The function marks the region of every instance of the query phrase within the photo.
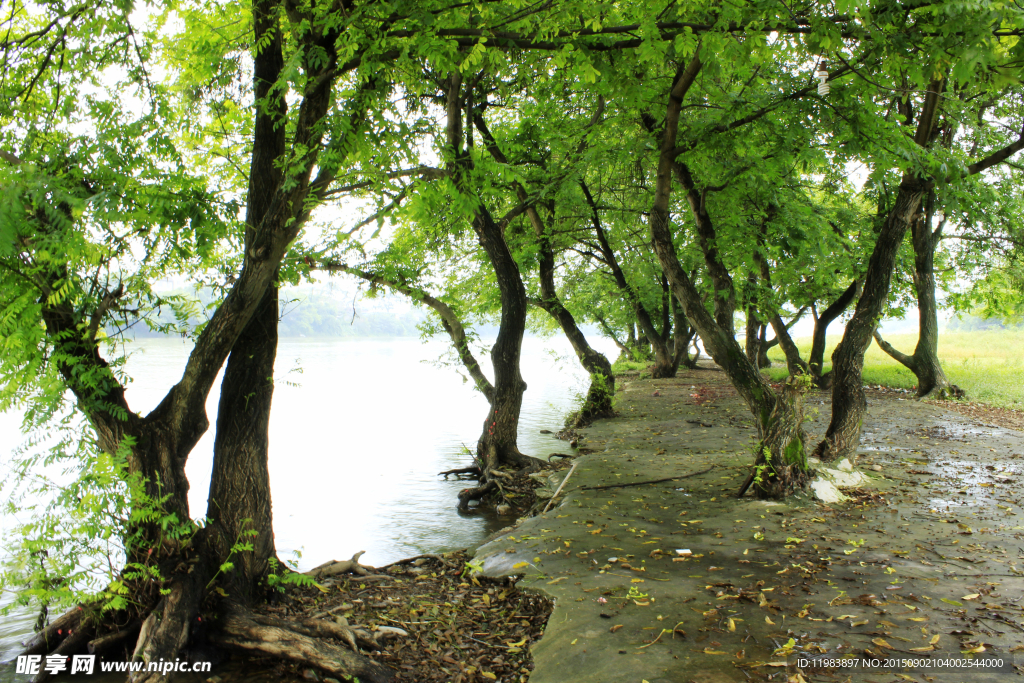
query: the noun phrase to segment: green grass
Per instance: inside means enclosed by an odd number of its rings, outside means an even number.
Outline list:
[[[1020,409],[1024,408],[1024,331],[998,331],[950,332],[940,333],[938,355],[948,379],[966,391],[969,399],[999,407]],[[916,378],[912,373],[872,343],[865,355],[864,383],[909,389],[916,386]],[[899,334],[885,337],[887,341],[904,353],[913,353],[918,334]],[[776,365],[768,371],[773,379],[783,378],[786,374],[784,354],[775,346],[768,355]],[[811,342],[810,338],[796,340],[803,358],[808,359]],[[827,362],[840,337],[832,334],[825,355]],[[824,370],[830,369],[830,363],[826,362]]]

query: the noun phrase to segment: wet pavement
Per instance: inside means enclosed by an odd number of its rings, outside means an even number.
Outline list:
[[[707,683],[730,681],[1016,681],[1022,669],[994,673],[983,668],[963,669],[964,658],[983,663],[991,656],[1024,665],[1024,523],[1021,488],[1024,483],[1024,433],[981,424],[937,406],[872,392],[856,469],[872,477],[869,487],[846,491],[848,501],[827,505],[804,493],[781,503],[734,497],[747,473],[756,436],[751,416],[719,370],[700,369],[666,380],[623,379],[617,407],[620,416],[591,426],[579,445],[596,451],[580,458],[557,506],[544,515],[530,519],[477,549],[487,575],[522,575],[524,583],[551,595],[557,602],[544,636],[533,649],[536,667],[530,683]],[[806,399],[811,447],[827,427],[829,395],[812,392]],[[837,659],[834,669],[797,668],[797,659],[815,656]],[[895,659],[923,660],[918,668],[884,668]],[[958,668],[943,672],[934,665],[955,657]]]

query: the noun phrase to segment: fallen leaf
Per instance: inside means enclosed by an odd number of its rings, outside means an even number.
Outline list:
[[[713,655],[723,655],[727,654],[726,652],[713,650],[709,647],[710,648],[706,648],[702,651],[706,654]]]
[[[941,601],[948,604],[958,607],[963,607],[962,603],[959,602],[951,599],[945,598],[940,598]]]
[[[893,649],[891,645],[885,640],[881,638],[874,638],[871,642],[876,645],[888,649]]]
[[[624,624],[618,624],[611,626],[609,630],[612,634],[623,628]]]
[[[966,595],[961,597],[961,600],[968,601],[977,600],[980,596],[981,595],[977,593],[973,593],[973,594]]]

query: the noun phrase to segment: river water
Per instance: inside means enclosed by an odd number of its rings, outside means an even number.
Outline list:
[[[466,483],[437,477],[439,471],[472,464],[464,446],[473,449],[487,411],[487,401],[452,367],[440,367],[436,362],[449,347],[445,340],[405,338],[353,340],[288,338],[280,341],[275,372],[277,380],[272,411],[270,468],[276,541],[279,558],[297,557],[302,570],[332,559],[346,559],[359,550],[367,551],[361,561],[374,566],[420,553],[470,546],[510,521],[456,511],[457,493]],[[524,453],[545,457],[554,452],[568,452],[568,444],[538,432],[545,428],[556,432],[586,386],[586,376],[563,337],[526,338],[520,369],[528,385],[521,414],[519,446]],[[138,340],[126,370],[134,379],[126,393],[131,408],[144,414],[155,407],[166,391],[180,378],[190,347],[177,339],[149,339]],[[187,466],[192,516],[205,513],[211,465],[213,433],[212,426],[190,456]],[[0,662],[9,660],[31,632],[35,614],[16,612],[0,618]],[[0,414],[0,458],[5,459],[21,439],[16,415]],[[614,358],[614,344],[595,337],[591,343]],[[0,516],[0,530],[6,538],[17,516]],[[211,423],[216,419],[217,389],[206,404]],[[11,680],[12,667],[0,665],[0,681]]]

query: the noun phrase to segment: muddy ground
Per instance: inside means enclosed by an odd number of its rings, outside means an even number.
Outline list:
[[[580,458],[558,506],[507,531],[476,551],[489,577],[516,576],[556,600],[544,637],[532,648],[535,668],[530,683],[709,683],[723,681],[1016,681],[1024,659],[1024,516],[1021,506],[1024,434],[989,423],[984,414],[963,415],[892,392],[872,391],[856,468],[872,478],[867,486],[848,492],[848,501],[828,505],[804,494],[781,503],[734,497],[748,470],[755,433],[751,417],[720,370],[698,369],[668,380],[622,380],[617,417],[587,428],[581,445],[598,451]],[[941,657],[966,658],[994,657],[1004,658],[1009,672],[958,669],[944,673],[933,667]],[[806,428],[814,444],[828,424],[829,395],[810,393]],[[798,656],[856,654],[836,671],[796,667]],[[898,658],[930,659],[917,669],[862,668],[865,661]]]

